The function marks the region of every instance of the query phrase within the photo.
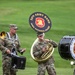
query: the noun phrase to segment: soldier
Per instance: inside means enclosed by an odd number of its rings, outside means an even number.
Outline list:
[[[3,75],[16,75],[17,70],[16,69],[12,67],[11,62],[12,58],[9,56],[12,52],[14,55],[17,55],[17,51],[22,54],[24,52],[25,52],[26,49],[24,48],[25,49],[20,48],[20,44],[17,33],[16,32],[18,28],[15,24],[11,24],[10,27],[10,31],[6,33],[6,35],[3,40],[3,38],[0,38],[0,49],[2,52],[2,63],[3,71]]]
[[[45,46],[49,43],[51,43],[55,49],[57,47],[57,43],[51,40],[45,39],[44,38],[45,34],[40,32],[38,32],[37,35],[38,41],[33,47],[33,53],[34,57],[38,58],[39,59],[40,59],[42,54],[45,52],[46,52],[46,47]],[[37,75],[45,75],[45,71],[47,68],[48,75],[56,75],[56,72],[54,66],[54,59],[52,55],[50,58],[45,61],[41,62],[38,62],[38,71]]]

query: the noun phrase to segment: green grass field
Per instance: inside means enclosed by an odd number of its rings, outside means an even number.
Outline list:
[[[37,70],[38,69],[34,68],[29,67],[29,68],[24,69],[26,70],[18,70],[17,75],[36,75],[37,74]],[[75,69],[71,68],[56,68],[57,75],[73,75],[73,70]],[[0,75],[2,75],[2,70],[0,70]],[[46,71],[46,75],[49,75],[47,73]],[[1,68],[0,67],[0,69],[1,69]]]
[[[29,16],[34,12],[42,12],[48,15],[52,21],[52,26],[51,30],[47,32],[45,37],[53,40],[57,42],[58,44],[60,40],[64,35],[75,35],[75,24],[74,26],[75,20],[75,1],[71,0],[73,1],[68,0],[70,1],[19,1],[21,0],[12,1],[8,0],[10,1],[3,0],[5,1],[0,1],[0,32],[3,31],[7,32],[8,30],[9,32],[9,24],[12,23],[16,23],[19,28],[19,30],[17,32],[19,36],[19,38],[21,42],[21,47],[26,47],[26,53],[24,53],[24,57],[25,55],[27,59],[26,68],[27,69],[23,71],[19,71],[18,74],[19,75],[31,75],[29,74],[35,75],[36,73],[37,62],[36,64],[35,60],[34,62],[30,55],[30,49],[33,42],[36,38],[36,32],[30,27],[29,22]],[[56,48],[53,55],[54,55],[55,61],[55,65],[57,73],[57,75],[72,75],[73,71],[73,69],[71,69],[70,62],[69,60],[65,60],[61,58],[58,52],[58,48]],[[2,59],[0,56],[0,67],[2,65],[1,60],[2,62]],[[1,52],[0,51],[0,55],[1,56]]]

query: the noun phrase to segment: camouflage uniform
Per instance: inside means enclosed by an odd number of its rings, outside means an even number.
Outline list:
[[[22,48],[21,50],[20,48],[20,45],[19,40],[17,34],[16,34],[12,37],[10,37],[9,33],[9,31],[4,39],[0,39],[0,49],[2,52],[2,63],[3,71],[3,75],[16,75],[16,71],[18,71],[16,69],[12,68],[11,64],[12,60],[10,56],[9,58],[9,56],[6,52],[6,50],[10,49],[9,50],[12,52],[14,48],[15,50],[16,55],[17,53],[17,51],[21,53]]]
[[[43,62],[39,62],[41,63],[38,62],[38,72],[37,75],[45,75],[45,71],[47,68],[48,75],[56,75],[56,72],[54,66],[54,59],[52,55],[49,59]],[[43,53],[42,50],[42,48],[46,46],[49,42],[52,43],[54,48],[58,47],[56,46],[58,45],[54,42],[52,41],[47,42],[45,39],[43,42],[39,42],[39,41],[35,44],[33,48],[33,52],[34,56],[38,58],[38,60]]]

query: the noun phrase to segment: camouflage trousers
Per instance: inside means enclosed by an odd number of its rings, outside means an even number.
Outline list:
[[[48,75],[56,75],[55,67],[54,66],[53,61],[54,60],[50,59],[46,62],[40,63],[38,63],[38,71],[37,75],[45,75],[45,71],[47,70]]]
[[[11,68],[11,64],[10,59],[4,59],[3,62],[3,66],[2,64],[3,70],[3,75],[16,75],[16,71],[15,70]]]

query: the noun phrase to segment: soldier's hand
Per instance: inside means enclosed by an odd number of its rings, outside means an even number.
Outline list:
[[[21,52],[25,52],[26,50],[26,48],[24,48],[24,50],[23,48]]]
[[[26,50],[26,48],[25,48],[21,50],[21,54],[23,54]]]
[[[9,54],[11,53],[10,50],[6,50],[6,53]]]
[[[43,47],[42,50],[44,52],[46,52],[46,47]]]

